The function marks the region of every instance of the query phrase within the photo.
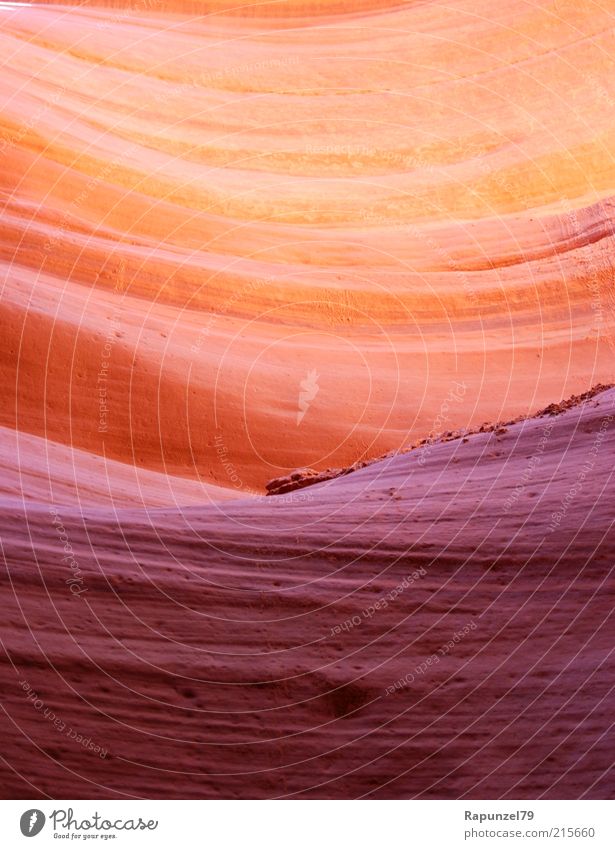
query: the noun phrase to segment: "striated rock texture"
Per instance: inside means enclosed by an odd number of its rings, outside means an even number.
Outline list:
[[[303,466],[324,470],[403,448],[429,433],[524,415],[615,376],[613,265],[613,21],[608,6],[586,3],[475,2],[388,4],[279,3],[251,6],[247,15],[181,15],[182,4],[166,3],[122,8],[45,6],[2,8],[0,38],[3,54],[0,191],[3,205],[0,246],[3,426],[129,465],[245,492],[262,492],[266,481]]]
[[[0,6],[0,204],[0,513],[3,746],[0,791],[8,797],[551,797],[613,797],[613,413],[615,381],[613,11],[610,3],[466,0],[411,2],[288,0],[233,7],[220,0],[136,0],[128,4]]]
[[[6,654],[0,668],[5,716],[3,793],[20,797],[326,797],[612,798],[613,792],[613,620],[615,389],[557,416],[516,423],[502,435],[492,432],[421,448],[291,495],[185,509],[123,510],[7,506],[3,514],[3,638]]]
[[[313,469],[296,469],[288,475],[271,480],[266,485],[266,495],[278,495],[287,493],[351,473],[375,462],[393,457],[398,452],[391,452],[386,457],[363,461],[358,461],[348,467],[323,470],[319,472]],[[463,429],[434,434],[420,440],[406,450],[410,451],[426,446],[429,451],[434,443],[462,439],[465,443],[473,433],[494,433],[498,436],[506,432],[509,425],[515,424],[529,417],[518,417],[507,422],[499,422],[494,424],[484,423],[479,427],[472,429]],[[552,403],[531,418],[538,418],[557,415],[582,403],[613,387],[602,384],[598,384],[586,392],[557,403]],[[425,453],[423,453],[420,462],[424,462]]]

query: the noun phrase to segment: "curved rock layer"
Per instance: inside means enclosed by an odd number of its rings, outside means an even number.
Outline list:
[[[491,2],[386,4],[281,3],[252,6],[245,15],[181,15],[181,3],[109,10],[102,7],[3,7],[0,40],[4,58],[0,186],[3,208],[0,254],[2,284],[2,425],[131,465],[249,492],[298,466],[342,466],[398,448],[436,429],[444,405],[452,428],[524,414],[615,377],[613,333],[613,36],[609,5],[510,2],[494,10]],[[463,398],[448,402],[457,381],[463,384]]]
[[[136,2],[120,6],[0,5],[1,90],[0,131],[0,387],[0,522],[4,738],[0,790],[8,798],[321,797],[613,798],[613,629],[613,388],[564,411],[470,435],[483,422],[511,421],[615,378],[613,4],[550,2],[269,2],[230,9],[221,2]],[[351,466],[354,473],[265,499],[265,484],[303,466],[321,473]],[[467,429],[468,436],[439,442],[437,434]]]
[[[613,736],[614,499],[615,393],[614,388],[557,417],[544,416],[492,432],[424,447],[291,495],[176,510],[79,510],[9,506],[3,512],[5,656],[1,668],[5,718],[3,794],[25,798],[238,797],[613,798]]]

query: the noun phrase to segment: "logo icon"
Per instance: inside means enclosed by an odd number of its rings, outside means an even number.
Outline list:
[[[307,373],[305,380],[301,380],[297,416],[297,426],[300,424],[310,406],[311,403],[315,398],[319,390],[318,380],[319,376],[315,369]]]
[[[33,837],[40,833],[45,823],[45,815],[40,809],[29,809],[22,814],[20,821],[20,828],[23,835],[27,837]]]

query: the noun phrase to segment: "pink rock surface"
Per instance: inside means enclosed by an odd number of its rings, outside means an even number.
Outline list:
[[[4,794],[63,797],[447,797],[610,797],[614,784],[611,737],[613,663],[613,470],[615,389],[560,415],[513,424],[505,434],[485,433],[420,449],[288,496],[178,509],[73,511],[7,505],[3,513],[5,659],[1,669],[6,717]],[[102,751],[95,754],[52,724],[45,710]],[[62,530],[80,571],[63,561]]]

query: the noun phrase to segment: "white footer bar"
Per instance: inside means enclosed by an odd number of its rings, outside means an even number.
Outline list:
[[[503,846],[530,849],[544,846],[600,849],[615,848],[615,802],[602,801],[297,801],[55,801],[0,801],[1,847],[38,847],[75,845],[190,849],[194,847],[268,849],[376,849],[392,845],[399,849],[428,849],[432,847],[488,849]]]

